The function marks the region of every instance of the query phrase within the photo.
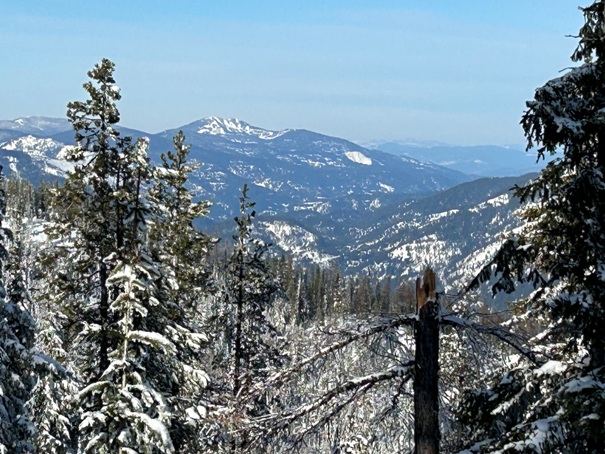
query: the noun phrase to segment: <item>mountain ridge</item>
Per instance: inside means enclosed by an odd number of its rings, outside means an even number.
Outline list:
[[[223,238],[230,238],[233,231],[233,216],[237,214],[241,187],[247,184],[258,215],[255,225],[256,234],[275,245],[275,250],[294,254],[301,263],[327,265],[336,261],[346,275],[366,274],[379,278],[389,276],[409,279],[422,272],[423,267],[430,264],[450,288],[471,278],[500,243],[502,238],[520,225],[514,213],[520,204],[508,192],[512,186],[525,182],[533,176],[474,178],[452,169],[406,156],[396,156],[384,151],[365,148],[347,140],[300,129],[266,130],[236,119],[209,117],[155,135],[118,126],[121,135],[150,138],[149,157],[157,163],[161,153],[173,149],[172,138],[180,129],[186,133],[186,143],[191,144],[190,159],[201,164],[190,177],[190,187],[198,198],[212,201],[211,217],[200,221],[200,226]],[[65,122],[34,118],[28,121],[4,121],[3,125],[12,129],[0,130],[0,163],[7,171],[37,183],[45,179],[60,179],[70,170],[70,164],[57,158],[63,149],[74,144],[74,135]]]
[[[446,168],[412,159],[397,157],[378,150],[368,150],[350,141],[301,129],[289,129],[274,131],[257,127],[238,119],[225,119],[217,117],[206,117],[183,126],[153,134],[117,126],[122,135],[130,135],[134,138],[146,136],[150,139],[149,158],[158,163],[160,154],[172,149],[172,138],[182,129],[186,134],[186,143],[191,144],[190,158],[202,164],[192,177],[192,186],[199,196],[216,202],[212,214],[214,220],[229,219],[237,210],[237,201],[241,187],[247,182],[260,211],[280,212],[297,209],[307,209],[328,199],[333,200],[349,196],[356,197],[362,209],[375,209],[393,194],[420,194],[441,190],[469,179],[466,175]],[[43,117],[25,117],[20,119],[2,122],[8,137],[0,140],[0,161],[12,172],[21,167],[21,174],[40,174],[34,181],[63,176],[69,167],[58,165],[57,154],[63,146],[74,145],[74,137],[66,120]]]

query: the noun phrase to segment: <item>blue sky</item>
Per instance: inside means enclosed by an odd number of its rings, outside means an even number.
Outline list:
[[[180,126],[209,115],[236,117],[266,129],[302,128],[359,141],[411,138],[461,144],[522,144],[524,138],[518,124],[526,101],[532,97],[535,88],[570,66],[576,40],[565,36],[577,34],[583,18],[574,0],[425,0],[373,1],[351,0],[259,1],[111,0],[88,2],[69,0],[0,0],[0,120],[30,115],[65,117],[65,103],[86,97],[81,87],[91,67],[105,56],[116,63],[116,79],[122,90],[122,125],[153,133]]]

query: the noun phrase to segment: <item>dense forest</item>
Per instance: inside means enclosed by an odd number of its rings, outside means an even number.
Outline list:
[[[114,64],[105,58],[89,72],[85,100],[68,103],[67,116],[72,124],[77,145],[63,149],[64,158],[75,165],[64,182],[36,187],[21,179],[2,179],[0,195],[0,453],[173,453],[240,452],[421,453],[456,452],[601,453],[605,411],[605,116],[605,1],[598,0],[583,10],[585,21],[573,59],[578,65],[537,89],[521,120],[530,147],[536,147],[540,156],[557,155],[537,178],[513,190],[524,204],[519,215],[525,223],[503,245],[472,282],[448,283],[459,291],[446,295],[430,270],[414,283],[390,277],[379,280],[364,275],[344,276],[335,264],[326,267],[310,266],[277,252],[254,235],[255,205],[243,186],[231,238],[216,238],[195,226],[212,208],[212,200],[200,200],[189,190],[188,177],[197,164],[188,158],[187,138],[179,132],[159,163],[149,162],[147,140],[122,136],[118,130],[120,90],[114,79]],[[509,292],[529,283],[535,290],[503,312],[495,312],[473,292],[481,285],[490,285],[494,292]]]

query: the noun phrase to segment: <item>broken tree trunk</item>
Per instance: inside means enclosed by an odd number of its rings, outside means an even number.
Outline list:
[[[438,375],[439,327],[437,318],[439,310],[435,289],[435,274],[431,269],[427,268],[421,281],[419,277],[416,284],[418,321],[415,325],[415,373],[414,380],[415,444],[415,454],[438,454],[440,436],[438,414]]]

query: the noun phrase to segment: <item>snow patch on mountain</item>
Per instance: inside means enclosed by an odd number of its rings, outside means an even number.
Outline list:
[[[383,205],[382,204],[379,198],[375,198],[377,199],[372,200],[369,206],[370,208],[370,209],[374,210],[379,208]]]
[[[56,159],[48,159],[43,167],[43,171],[51,175],[61,177],[65,177],[67,173],[74,171],[74,165],[73,163]]]
[[[502,206],[508,204],[510,200],[510,194],[504,194],[497,197],[490,199],[485,202],[486,205],[490,205],[494,207]]]
[[[353,162],[356,163],[369,166],[372,165],[372,159],[368,157],[362,153],[358,151],[348,151],[344,153],[347,158]]]
[[[261,180],[262,176],[260,171],[255,171],[255,165],[247,164],[242,161],[233,161],[227,170],[233,174],[249,180],[256,179]]]
[[[279,191],[283,184],[283,182],[276,182],[272,180],[269,178],[265,178],[263,179],[258,179],[254,181],[253,182],[254,185],[268,189],[272,191]]]
[[[455,267],[457,274],[463,278],[462,280],[468,280],[476,276],[478,272],[482,269],[495,254],[501,246],[504,240],[496,237],[495,241],[476,249],[457,262]]]
[[[38,138],[29,134],[7,142],[0,143],[0,149],[10,152],[14,152],[23,153],[31,158],[30,162],[44,174],[51,175],[54,177],[63,177],[74,168],[73,163],[65,161],[65,157],[62,153],[65,149],[73,148],[50,138]],[[27,169],[27,159],[22,159],[18,156],[8,156],[10,170],[17,175],[28,175],[33,169]],[[20,118],[14,122],[20,122]]]
[[[395,190],[393,187],[383,183],[378,183],[378,184],[382,189],[388,193],[391,193],[395,191]]]
[[[19,171],[18,166],[17,168],[18,160],[14,157],[10,156],[8,157],[9,163],[9,167],[11,171],[18,175],[20,174]]]
[[[306,202],[302,204],[294,206],[293,209],[295,211],[311,211],[319,213],[328,213],[331,205],[328,201],[316,201],[314,202]]]
[[[264,221],[259,223],[261,228],[269,234],[273,243],[283,250],[292,253],[295,258],[299,260],[309,260],[314,263],[321,265],[326,265],[338,257],[333,255],[326,254],[318,251],[318,236],[299,226],[282,221]]]
[[[426,217],[427,222],[433,222],[445,217],[458,213],[461,210],[455,209],[447,211],[429,215]]]
[[[472,208],[468,211],[474,212],[478,212],[486,208],[491,207],[498,207],[503,206],[509,203],[511,199],[510,194],[503,194],[493,198],[481,203],[475,207]]]
[[[313,167],[322,167],[326,165],[325,163],[308,159],[300,159],[300,161],[309,165]]]
[[[447,263],[452,257],[461,253],[460,249],[450,244],[446,241],[439,239],[437,235],[433,234],[422,237],[415,241],[405,244],[399,246],[390,251],[388,255],[392,259],[396,259],[409,262],[412,267],[415,267],[415,271],[420,272],[427,264],[426,262],[427,258],[436,263]],[[428,265],[434,265],[433,263]]]
[[[50,135],[71,130],[72,126],[67,119],[36,116],[30,116],[14,119],[16,120],[0,120],[0,129],[16,131],[26,134],[46,134]]]

